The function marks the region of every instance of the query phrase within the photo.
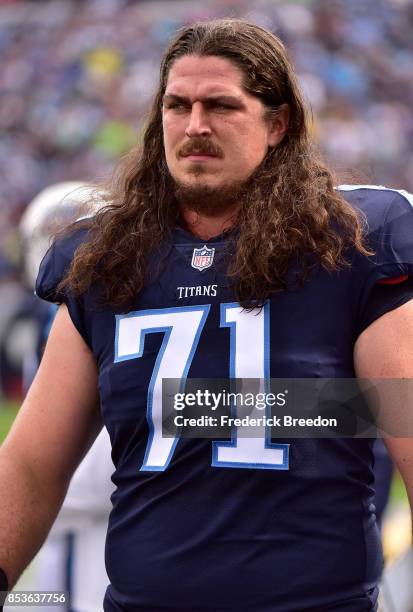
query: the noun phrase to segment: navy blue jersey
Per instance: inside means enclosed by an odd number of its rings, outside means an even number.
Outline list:
[[[116,488],[107,536],[106,561],[110,582],[104,605],[106,611],[167,610],[302,612],[307,610],[353,612],[375,609],[382,557],[373,504],[372,439],[307,439],[277,440],[233,438],[232,442],[161,437],[161,378],[259,378],[354,377],[353,348],[357,337],[374,319],[412,297],[409,292],[369,308],[369,296],[379,280],[413,273],[413,217],[411,203],[399,193],[391,190],[359,188],[344,192],[346,199],[367,216],[369,245],[376,253],[371,258],[350,252],[351,266],[334,273],[317,268],[305,284],[273,295],[259,312],[246,312],[235,302],[224,269],[230,251],[231,233],[205,242],[178,228],[150,263],[154,273],[128,313],[121,314],[97,308],[92,290],[80,298],[62,295],[56,298],[66,302],[73,322],[93,352],[98,365],[102,415],[112,441]],[[75,248],[88,237],[86,229],[55,243],[41,265],[37,286],[38,296],[49,299],[71,261]],[[288,278],[294,278],[297,272],[292,264]]]

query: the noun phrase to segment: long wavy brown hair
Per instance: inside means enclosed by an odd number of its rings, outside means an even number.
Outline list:
[[[286,288],[286,273],[292,259],[300,264],[304,279],[316,263],[331,271],[347,265],[348,248],[354,248],[366,256],[371,254],[363,244],[363,221],[334,187],[335,181],[332,173],[321,159],[310,138],[308,112],[292,65],[281,41],[271,33],[258,25],[239,19],[224,19],[193,24],[180,31],[165,53],[160,70],[160,80],[143,138],[143,145],[134,149],[122,160],[107,192],[107,204],[90,222],[89,239],[78,248],[63,286],[78,295],[94,284],[98,284],[104,304],[117,308],[127,308],[146,283],[148,257],[179,223],[179,207],[174,195],[173,183],[165,161],[162,121],[162,104],[169,72],[173,63],[183,55],[217,56],[229,59],[242,71],[244,90],[260,99],[269,114],[275,113],[280,105],[286,103],[291,108],[288,132],[280,144],[271,149],[248,182],[242,207],[237,218],[237,237],[227,272],[237,300],[246,308],[260,307],[270,294]]]

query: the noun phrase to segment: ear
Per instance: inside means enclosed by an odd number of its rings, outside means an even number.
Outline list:
[[[288,130],[290,114],[290,109],[288,104],[284,103],[279,106],[276,110],[272,112],[269,118],[268,147],[275,147],[281,142]]]

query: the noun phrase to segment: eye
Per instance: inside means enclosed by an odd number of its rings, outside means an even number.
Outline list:
[[[188,106],[183,103],[177,102],[172,102],[165,105],[165,108],[169,110],[173,110],[177,112],[183,112],[187,110],[188,110]]]
[[[213,101],[207,106],[212,110],[218,112],[228,112],[236,109],[234,106],[228,103],[219,101]]]

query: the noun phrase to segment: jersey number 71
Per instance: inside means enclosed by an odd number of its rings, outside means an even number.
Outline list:
[[[143,463],[140,469],[144,471],[163,471],[168,467],[179,439],[162,436],[162,378],[173,378],[186,380],[201,334],[210,310],[209,304],[160,309],[138,311],[116,316],[115,362],[142,358],[146,334],[164,332],[164,338],[155,363],[148,390],[147,407],[147,419],[150,431]],[[269,344],[269,302],[262,309],[247,312],[236,303],[221,304],[221,327],[230,327],[229,377],[268,380],[270,363]],[[236,427],[229,442],[212,441],[212,465],[218,467],[272,469],[288,469],[289,444],[271,443],[268,428],[263,427],[254,438],[238,437]]]

